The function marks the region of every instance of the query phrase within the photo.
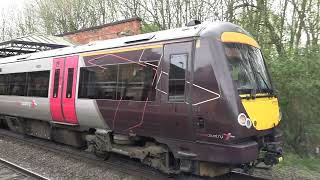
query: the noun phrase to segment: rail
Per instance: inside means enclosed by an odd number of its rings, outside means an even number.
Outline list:
[[[31,171],[18,165],[1,158],[0,159],[0,164],[2,164],[12,170],[18,173],[20,173],[33,179],[44,180],[49,180],[49,179],[41,175]]]

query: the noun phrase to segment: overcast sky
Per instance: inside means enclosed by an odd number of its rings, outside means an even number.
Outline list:
[[[24,4],[25,3],[29,1],[31,0],[0,0],[0,14],[5,13],[9,10],[15,9],[16,10],[20,10],[21,6],[22,8]]]
[[[20,13],[18,12],[21,12],[24,5],[28,3],[34,1],[32,0],[0,0],[0,23],[1,25],[1,20],[2,18],[6,19],[8,18],[10,22],[10,14],[14,14],[16,15]],[[306,39],[304,32],[302,35],[302,41],[305,41]],[[287,16],[289,23],[291,18],[290,16],[289,16]],[[273,3],[274,6],[276,6],[279,4],[277,3]],[[289,10],[290,12],[290,9]]]

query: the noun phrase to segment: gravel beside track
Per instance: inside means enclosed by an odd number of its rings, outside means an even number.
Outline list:
[[[4,158],[21,166],[26,167],[30,170],[38,173],[53,180],[56,179],[96,179],[119,180],[142,180],[146,179],[155,180],[160,179],[187,180],[231,180],[235,179],[240,180],[256,180],[260,178],[234,172],[228,174],[217,178],[208,178],[186,175],[180,175],[168,178],[168,176],[152,168],[147,167],[138,162],[126,158],[121,156],[113,155],[111,157],[108,161],[104,161],[96,157],[92,154],[69,146],[59,144],[49,141],[13,133],[6,130],[0,129],[0,158]]]

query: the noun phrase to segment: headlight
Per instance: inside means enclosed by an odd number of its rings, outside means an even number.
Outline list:
[[[252,123],[250,119],[248,118],[247,117],[245,126],[249,129],[252,127]]]
[[[252,126],[252,121],[248,118],[247,117],[244,113],[240,113],[238,116],[238,123],[242,126],[244,126],[248,128],[249,130]]]
[[[246,126],[246,123],[247,117],[244,113],[240,113],[238,116],[238,123],[242,126]]]

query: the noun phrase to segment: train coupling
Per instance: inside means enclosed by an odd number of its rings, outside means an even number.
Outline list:
[[[264,162],[264,164],[268,166],[272,166],[277,164],[282,161],[283,161],[283,152],[282,148],[277,146],[279,144],[271,143],[266,143],[264,147],[263,146],[262,151],[264,151],[264,155],[262,159],[262,162]]]
[[[260,158],[257,159],[257,161],[252,162],[244,164],[243,163],[240,167],[243,171],[245,173],[252,174],[255,168],[256,169],[268,169],[274,165],[275,165],[283,161],[283,152],[282,148],[277,146],[277,144],[269,143],[268,144],[264,144],[266,145],[261,149],[262,154],[261,152]]]
[[[277,164],[282,161],[283,161],[283,150],[281,146],[282,144],[282,133],[277,131],[278,130],[274,129],[272,134],[270,134],[268,138],[263,140],[261,144],[262,160],[261,160],[264,164],[268,166],[272,166]]]

